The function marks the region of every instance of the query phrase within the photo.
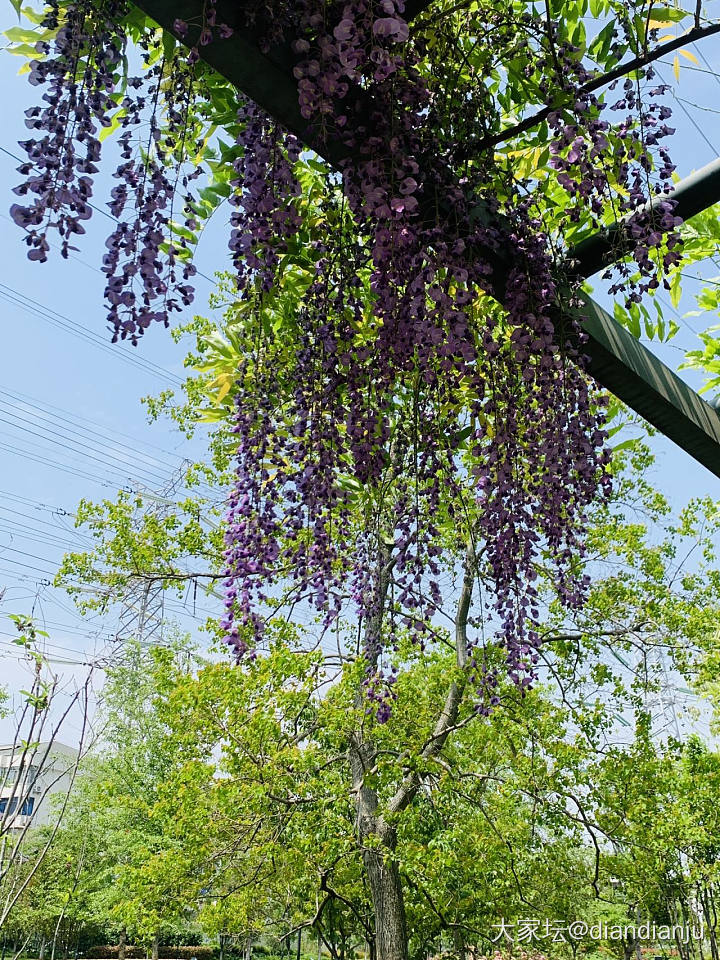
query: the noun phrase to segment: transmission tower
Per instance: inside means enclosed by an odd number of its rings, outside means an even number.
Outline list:
[[[133,639],[140,643],[153,643],[162,642],[164,636],[165,606],[164,588],[160,580],[149,580],[143,583],[139,582],[127,589],[123,597],[115,639],[119,642]],[[189,462],[184,460],[161,490],[152,490],[146,487],[138,487],[137,491],[146,499],[154,502],[147,511],[162,521],[168,517],[174,504],[174,498],[185,477]]]

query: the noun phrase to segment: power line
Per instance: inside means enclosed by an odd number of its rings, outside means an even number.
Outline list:
[[[716,83],[720,86],[720,78],[717,73],[713,68],[705,56],[701,48],[696,41],[692,43],[699,56],[708,69]]]
[[[673,87],[667,83],[656,67],[656,73],[661,82],[670,88],[673,97],[682,111],[690,121],[695,129],[710,149],[714,158],[719,156],[720,153],[688,110],[682,100],[678,98]]]
[[[48,504],[42,501],[38,501],[9,491],[0,490],[0,497],[4,497],[8,499],[36,507],[38,509],[62,516],[74,517],[75,514],[62,508]]]
[[[124,474],[125,470],[132,470],[141,480],[155,483],[162,482],[172,468],[169,464],[162,471],[157,466],[125,459],[123,455],[131,456],[133,452],[128,449],[127,453],[121,449],[116,453],[110,452],[118,449],[110,444],[105,444],[105,451],[101,440],[97,445],[91,446],[71,434],[82,436],[79,431],[68,427],[63,428],[61,432],[55,429],[53,420],[40,414],[35,414],[20,407],[6,409],[0,399],[0,422],[20,430],[23,436],[29,433],[81,457],[83,461],[92,460],[116,470]],[[8,412],[17,418],[10,420],[2,416],[1,412]],[[15,410],[21,411],[25,416],[17,417]]]
[[[13,526],[3,526],[4,518],[0,518],[0,552],[12,544],[2,544],[2,534],[9,534],[13,539],[26,540],[66,551],[77,551],[83,549],[85,545],[80,542],[73,543],[46,531],[34,531],[32,527],[12,520]]]
[[[54,460],[50,463],[44,458],[30,451],[28,451],[10,444],[0,442],[0,449],[4,449],[16,455],[40,464],[78,477],[81,479],[96,483],[105,488],[117,489],[118,484],[117,480],[112,483],[107,477],[102,478],[79,469],[67,464],[60,463]],[[128,476],[126,479],[129,481],[133,478]]]
[[[18,456],[40,464],[49,468],[58,470],[113,490],[123,489],[135,496],[143,499],[147,498],[154,502],[158,499],[137,484],[148,483],[148,478],[134,474],[129,470],[126,474],[125,468],[133,466],[119,460],[116,466],[102,460],[98,461],[108,466],[110,472],[102,475],[83,470],[81,465],[59,461],[53,452],[49,450],[50,459],[43,456],[41,448],[30,450],[0,441],[0,449],[4,449]],[[83,458],[82,452],[54,438],[26,428],[23,432],[33,433],[42,439],[63,449],[70,457]],[[15,439],[14,435],[0,431],[0,437]],[[177,502],[160,498],[166,503],[177,506]],[[203,483],[208,493],[212,492],[210,487]],[[212,521],[207,520],[212,526]],[[4,418],[0,417],[0,423]]]
[[[74,529],[59,525],[58,523],[43,519],[39,514],[41,511],[36,508],[35,512],[30,512],[19,510],[14,507],[5,505],[0,502],[0,513],[9,513],[27,520],[31,520],[34,524],[38,524],[50,528],[53,533],[64,533],[87,539]],[[62,515],[51,513],[51,516],[55,515],[57,520],[62,519]],[[5,519],[0,516],[0,520]]]
[[[59,407],[54,404],[47,404],[36,398],[10,390],[0,388],[0,395],[9,398],[11,403],[24,405],[36,409],[53,417],[53,422],[60,420],[73,425],[73,432],[80,432],[81,428],[84,434],[91,434],[97,436],[106,441],[110,439],[114,447],[122,447],[130,451],[136,456],[144,457],[149,463],[154,462],[161,465],[165,469],[174,469],[177,464],[172,464],[165,458],[172,458],[177,461],[183,459],[182,455],[165,449],[111,427],[103,427],[103,431],[97,430],[97,422]],[[138,444],[162,453],[163,457],[137,451]],[[126,443],[122,440],[116,440],[108,437],[109,433],[130,440],[131,444]]]
[[[84,460],[91,459],[108,466],[124,480],[134,476],[137,481],[153,486],[159,482],[164,483],[169,473],[189,462],[179,454],[167,454],[176,458],[177,463],[172,464],[157,457],[140,453],[140,457],[145,457],[147,462],[138,464],[130,462],[110,452],[104,453],[97,447],[92,447],[68,435],[68,431],[60,433],[52,428],[56,422],[49,416],[37,416],[38,422],[25,416],[19,419],[24,423],[32,423],[39,430],[23,427],[22,433],[32,433],[48,443],[61,447],[71,454],[79,456]],[[107,448],[112,451],[119,447],[135,456],[135,452],[129,444],[114,440],[104,441],[100,432],[81,424],[84,418],[77,417],[81,427],[89,433],[94,433]],[[204,489],[206,496],[214,491],[204,480],[192,489],[199,492]],[[8,412],[14,415],[16,410],[24,414],[36,415],[20,406],[9,405]],[[52,411],[52,407],[28,400],[27,405],[33,405],[42,411]],[[20,430],[16,420],[10,421],[0,415],[0,421]],[[79,428],[70,427],[69,432],[83,436]],[[6,394],[12,396],[12,392],[0,389],[0,395]],[[6,433],[2,434],[10,439],[15,440],[15,435]],[[8,404],[0,399],[0,411]],[[92,452],[85,453],[86,450],[94,450],[101,455],[96,457]],[[42,426],[43,422],[50,425],[50,428]],[[83,468],[81,463],[77,469]]]
[[[82,655],[82,651],[73,650],[69,648],[54,647],[57,649],[67,649],[68,651],[76,654],[76,658],[61,657],[52,653],[45,654],[45,658],[48,662],[79,666],[90,666],[104,670],[99,660],[97,662],[89,659],[82,660],[77,658]],[[23,659],[25,655],[23,649],[7,641],[0,641],[0,645],[16,653],[18,659]],[[12,639],[13,634],[0,631],[0,635]]]
[[[53,562],[50,558],[27,552],[15,547],[0,545],[0,561],[7,562],[15,562],[5,555],[6,551],[9,551],[13,553],[43,562],[51,563]]]
[[[86,551],[90,545],[86,539],[74,534],[74,531],[66,531],[67,537],[49,530],[39,528],[19,521],[14,518],[8,518],[0,515],[0,532],[9,534],[14,538],[21,540],[30,540],[68,551]]]
[[[134,355],[120,344],[112,345],[92,330],[63,315],[6,284],[0,283],[0,296],[29,313],[55,326],[65,332],[111,355],[137,367],[154,376],[182,385],[183,381],[173,373],[140,355]]]
[[[49,580],[55,577],[57,571],[50,571],[36,567],[37,566],[13,560],[13,559],[0,554],[0,562],[13,564],[15,566],[19,566],[41,574],[43,578]],[[12,570],[9,571],[5,568],[0,568],[0,572],[7,573],[14,576],[16,572]]]
[[[21,428],[17,428],[17,423],[0,415],[0,423],[19,429],[23,438],[30,435],[58,447],[72,456],[79,456],[83,462],[93,461],[124,477],[126,467],[128,471],[127,476],[135,475],[146,482],[149,477],[152,482],[158,482],[161,478],[159,474],[150,473],[146,467],[139,472],[138,465],[129,463],[117,457],[96,455],[91,452],[92,448],[85,444],[70,437],[66,438],[68,442],[63,442],[58,433],[44,429],[35,430],[26,424],[33,421],[24,420],[25,425]],[[5,437],[8,433],[1,432]],[[10,434],[11,439],[15,436]]]
[[[152,484],[165,479],[159,473],[104,452],[99,456],[87,451],[91,449],[80,441],[41,426],[36,430],[29,426],[18,427],[18,423],[0,416],[0,422],[19,430],[24,438],[28,433],[42,441],[60,449],[73,463],[63,463],[57,460],[55,450],[47,450],[49,460],[39,455],[43,452],[41,446],[29,450],[16,446],[17,434],[0,431],[0,436],[14,442],[0,445],[11,452],[47,466],[77,475],[84,479],[99,483],[104,486],[123,486],[131,482]],[[91,473],[93,463],[88,471],[82,466],[88,461],[93,461],[106,469],[107,473]],[[24,424],[31,423],[27,418],[21,418]]]

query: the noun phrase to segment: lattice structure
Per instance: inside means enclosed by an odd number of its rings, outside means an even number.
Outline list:
[[[115,639],[119,642],[132,639],[142,643],[157,643],[163,640],[165,614],[164,587],[160,581],[154,580],[139,584],[128,590],[123,599]],[[173,503],[172,499],[181,485],[189,462],[183,462],[160,492],[142,488],[139,492],[145,497],[155,501],[147,512],[161,519],[167,517]]]

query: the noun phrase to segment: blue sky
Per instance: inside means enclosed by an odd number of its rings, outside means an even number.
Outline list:
[[[72,514],[78,499],[111,497],[119,485],[162,487],[184,459],[201,451],[201,443],[190,444],[166,423],[150,426],[138,398],[178,385],[185,350],[161,327],[151,330],[136,349],[127,344],[111,345],[104,318],[103,277],[99,269],[110,220],[97,213],[90,223],[79,254],[64,262],[57,253],[45,265],[28,262],[20,233],[5,212],[15,199],[11,191],[20,178],[16,171],[17,141],[28,136],[22,111],[34,104],[38,91],[16,74],[23,61],[6,53],[0,57],[0,324],[0,592],[5,591],[0,603],[0,681],[15,685],[18,675],[8,639],[13,629],[3,614],[33,611],[48,630],[58,670],[73,671],[73,666],[61,660],[84,660],[101,650],[114,626],[110,621],[81,621],[68,598],[46,586],[64,550],[81,543],[72,527]],[[678,130],[672,150],[681,177],[718,156],[717,106],[720,102],[720,80],[705,71],[720,66],[720,43],[711,40],[698,51],[699,65],[683,61],[673,121]],[[692,496],[720,497],[720,481],[669,442],[659,437],[652,442],[658,458],[654,479],[678,507]],[[228,265],[224,225],[229,215],[224,209],[202,239],[196,263],[207,278]],[[689,344],[691,332],[685,327],[677,343],[657,350],[674,367]],[[204,313],[212,283],[199,275],[195,310]],[[106,171],[97,181],[95,204],[102,208],[112,185]],[[671,64],[660,64],[663,79],[675,83]],[[0,26],[11,26],[13,14],[6,3]],[[703,317],[691,322],[706,327]]]
[[[176,345],[165,328],[151,329],[137,349],[126,343],[111,345],[105,322],[101,260],[111,221],[97,212],[91,220],[79,254],[64,262],[56,251],[45,265],[28,262],[20,231],[6,214],[15,197],[11,191],[21,178],[16,172],[17,141],[28,137],[23,114],[38,94],[18,72],[23,60],[5,53],[0,56],[0,249],[0,519],[0,633],[0,683],[23,687],[9,641],[14,629],[5,614],[33,612],[50,635],[50,647],[58,672],[82,677],[84,669],[62,661],[89,660],[102,650],[116,625],[112,619],[81,620],[67,596],[47,586],[64,551],[83,545],[73,527],[72,514],[80,498],[112,498],[120,486],[162,489],[184,461],[202,454],[202,441],[190,443],[167,423],[149,425],[140,398],[178,385],[183,375],[184,346]],[[214,237],[210,228],[198,254],[197,267],[208,278],[228,264],[224,236]],[[196,311],[205,312],[212,283],[200,275],[196,280]],[[95,204],[102,209],[113,184],[106,168],[99,178]],[[191,623],[178,601],[173,612],[185,623]],[[3,27],[12,25],[12,11],[3,7]]]

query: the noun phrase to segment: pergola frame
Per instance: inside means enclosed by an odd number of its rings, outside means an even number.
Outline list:
[[[584,299],[580,312],[584,318],[583,328],[589,338],[584,350],[589,358],[588,372],[601,384],[720,478],[720,413],[589,297]],[[295,60],[289,44],[262,50],[258,32],[246,27],[242,16],[243,0],[217,0],[218,18],[236,29],[232,37],[199,48],[202,59],[297,136],[313,150],[334,166],[348,157],[346,146],[331,140],[317,141],[298,107],[297,83],[292,72]],[[629,247],[622,222],[580,243],[570,254],[575,273],[586,278],[623,256]],[[720,158],[677,185],[671,197],[676,201],[675,214],[686,220],[720,200]],[[190,24],[189,34],[181,42],[190,45],[196,42],[203,8],[202,0],[136,0],[138,6],[164,29],[172,33],[177,18]],[[491,280],[491,293],[502,303],[512,252],[501,254],[480,249],[477,255],[496,264]],[[431,0],[406,0],[406,17],[410,20],[422,13]]]

